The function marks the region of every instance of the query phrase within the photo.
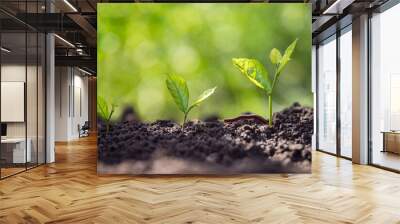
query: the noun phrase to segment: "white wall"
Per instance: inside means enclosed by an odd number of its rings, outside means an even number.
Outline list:
[[[71,134],[74,138],[79,137],[78,126],[78,124],[82,126],[86,120],[87,122],[88,120],[88,78],[86,77],[81,76],[82,72],[81,74],[80,72],[78,76],[75,72],[73,85],[74,86],[73,91],[74,96],[72,96],[74,100],[73,104],[74,106],[71,111],[72,111],[72,115],[71,126],[72,127]],[[74,71],[76,72],[77,70]]]
[[[55,107],[55,141],[70,141],[79,138],[78,125],[83,125],[85,121],[88,121],[88,78],[81,72],[75,68],[69,67],[56,67],[56,76]]]
[[[1,82],[24,82],[26,85],[26,105],[22,107],[20,112],[25,113],[26,111],[27,119],[28,120],[20,122],[5,122],[7,125],[7,137],[12,138],[24,138],[25,134],[29,140],[31,150],[32,160],[30,161],[36,162],[37,157],[39,159],[38,163],[44,163],[44,153],[45,148],[44,135],[45,134],[44,127],[45,123],[44,116],[44,84],[43,79],[44,75],[41,71],[41,67],[27,65],[27,67],[23,64],[13,63],[15,64],[3,64],[1,67]],[[2,111],[12,112],[7,110],[11,109],[2,107]],[[3,98],[8,96],[2,96]]]
[[[27,68],[28,74],[35,68],[29,65],[26,69],[25,65],[11,64],[6,64],[1,66],[1,81],[6,82],[11,81],[26,82],[25,78],[26,74],[26,70]],[[25,122],[7,122],[7,136],[10,137],[25,137]],[[36,97],[36,89],[35,92],[30,93],[29,91],[27,94],[28,97]],[[34,119],[34,118],[30,116],[32,114],[28,114],[28,121],[30,121]],[[0,109],[4,110],[7,108],[2,108]]]
[[[4,81],[18,81],[25,82],[26,69],[25,65],[11,64],[7,64],[9,65],[2,65],[1,68],[1,80]],[[25,137],[25,122],[7,122],[7,137]],[[7,108],[1,108],[3,110]]]
[[[68,101],[69,101],[68,90],[70,82],[69,72],[69,68],[65,67],[56,67],[55,70],[55,141],[67,141],[68,139],[69,127],[68,123],[69,117],[69,105]]]

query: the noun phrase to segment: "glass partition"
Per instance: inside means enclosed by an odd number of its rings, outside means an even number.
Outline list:
[[[1,87],[1,127],[2,131],[1,142],[1,148],[2,168],[1,173],[3,178],[25,170],[27,162],[31,162],[31,153],[26,136],[27,131],[26,118],[26,82],[27,68],[26,63],[27,59],[26,36],[26,32],[12,32],[6,33],[2,32],[1,37],[2,54],[1,59]]]
[[[8,23],[0,22],[0,45],[1,49],[0,66],[0,91],[1,95],[0,100],[1,141],[0,148],[0,177],[1,179],[37,166],[37,165],[45,163],[45,80],[45,64],[46,57],[45,46],[46,42],[45,35],[39,31],[10,16],[0,12],[0,19],[6,19]],[[39,2],[43,5],[43,1],[29,2],[27,7],[25,2],[19,2],[19,10],[31,13],[35,13],[40,11]]]
[[[324,151],[331,153],[336,153],[336,78],[337,74],[336,67],[336,36],[333,36],[319,45],[318,50],[318,88],[318,145],[318,149]]]

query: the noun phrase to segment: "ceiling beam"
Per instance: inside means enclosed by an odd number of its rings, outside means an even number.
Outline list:
[[[43,32],[53,32],[74,31],[79,31],[83,29],[67,16],[65,14],[57,13],[17,13],[16,18],[34,28]]]
[[[323,25],[325,25],[336,16],[320,16],[316,21],[312,23],[312,32],[314,33],[320,30],[325,26]]]
[[[97,32],[96,28],[91,25],[85,17],[84,17],[80,14],[68,14],[67,16],[72,20],[78,25],[82,28],[83,31],[90,37],[85,40],[92,46],[96,46],[97,36]]]
[[[55,65],[58,66],[72,66],[87,67],[94,71],[96,71],[97,62],[96,58],[89,56],[55,56]]]

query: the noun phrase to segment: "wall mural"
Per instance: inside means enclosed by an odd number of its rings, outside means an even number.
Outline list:
[[[159,3],[113,4],[98,4],[98,102],[97,109],[99,121],[98,144],[98,174],[217,174],[221,175],[247,173],[311,173],[311,142],[313,131],[313,97],[311,90],[311,12],[310,4],[224,3]]]

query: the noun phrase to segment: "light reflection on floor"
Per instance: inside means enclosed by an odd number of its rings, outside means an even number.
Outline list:
[[[377,150],[373,152],[373,158],[372,156],[373,162],[372,160],[373,164],[374,164],[386,167],[393,169],[400,170],[400,155],[398,154],[393,153],[389,152],[382,152]]]

